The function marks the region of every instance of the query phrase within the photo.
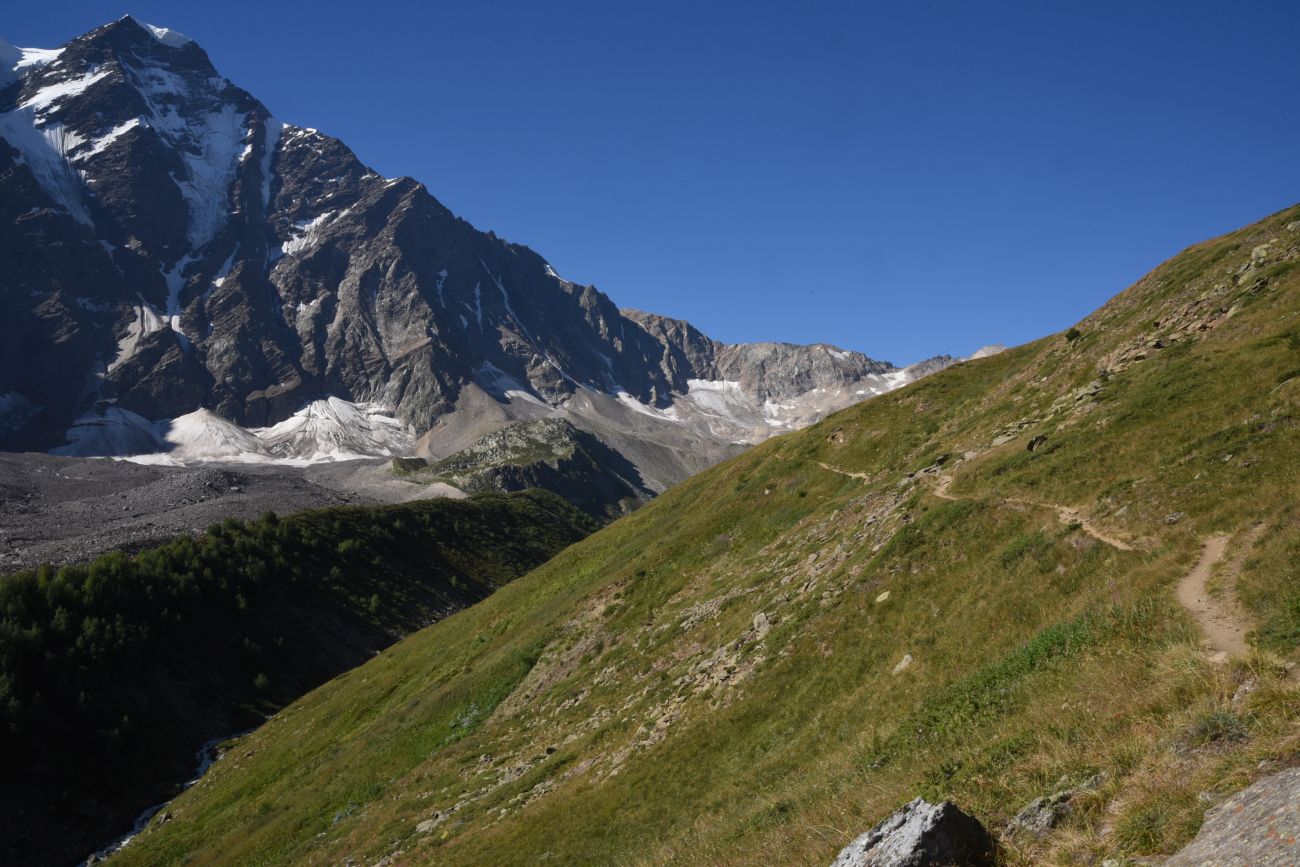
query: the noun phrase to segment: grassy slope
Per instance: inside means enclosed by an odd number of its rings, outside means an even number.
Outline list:
[[[123,863],[371,863],[398,852],[395,863],[712,863],[827,863],[844,842],[914,795],[953,797],[997,829],[1028,800],[1101,770],[1110,777],[1046,842],[1006,840],[1011,863],[1061,863],[1085,854],[1168,851],[1192,835],[1207,804],[1197,795],[1246,783],[1262,760],[1296,760],[1300,697],[1282,665],[1300,640],[1296,474],[1300,456],[1300,234],[1298,208],[1188,250],[1080,324],[1074,340],[1059,335],[947,371],[754,449],[677,487],[475,606],[415,636],[282,711],[173,806],[172,816],[122,853]],[[1262,624],[1251,660],[1216,666],[1202,653],[1195,628],[1171,592],[1211,532],[1231,532],[1242,598]],[[1058,521],[1054,511],[1010,499],[1069,504],[1136,550],[1122,551]],[[956,503],[934,497],[932,466],[944,454]],[[1274,239],[1262,262],[1242,275],[1255,246]],[[1258,686],[1236,702],[1231,697],[1248,677]],[[1253,549],[1242,540],[1261,521]]]

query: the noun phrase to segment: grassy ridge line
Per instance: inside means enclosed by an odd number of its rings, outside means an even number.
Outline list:
[[[1264,762],[1294,755],[1300,700],[1273,652],[1295,656],[1286,601],[1296,595],[1294,494],[1300,447],[1296,410],[1300,289],[1296,270],[1252,265],[1252,249],[1275,240],[1275,255],[1296,255],[1295,208],[1171,260],[1067,335],[952,368],[756,448],[682,484],[477,605],[411,638],[283,711],[175,806],[174,817],[121,854],[123,863],[377,863],[616,863],[827,863],[845,841],[918,793],[955,797],[996,828],[1028,801],[1102,770],[1110,780],[1045,842],[1009,840],[1012,863],[1064,863],[1170,850],[1191,835],[1206,806],[1199,793],[1243,782]],[[1171,590],[1211,532],[1241,537],[1258,520],[1266,525],[1235,583],[1261,624],[1251,660],[1219,669],[1210,665]],[[1015,500],[1065,504],[1136,548],[1118,551],[1059,521],[1055,511]],[[959,503],[933,497],[924,472],[942,460]],[[463,716],[479,695],[495,705]]]
[[[330,677],[361,662],[394,640],[485,596],[594,529],[594,522],[554,495],[534,491],[513,495],[487,495],[464,501],[436,500],[381,507],[337,507],[251,521],[227,520],[197,539],[183,538],[132,557],[112,553],[88,565],[32,570],[0,579],[0,709],[3,812],[10,818],[37,815],[52,797],[69,803],[71,823],[92,835],[101,824],[113,829],[189,773],[194,745],[213,736],[246,727]],[[41,820],[20,820],[4,835],[11,854],[54,859]]]

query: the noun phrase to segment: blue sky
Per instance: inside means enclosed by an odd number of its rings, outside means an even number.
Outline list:
[[[53,4],[10,4],[0,15],[0,35],[20,45],[52,46],[127,12],[198,39],[223,74],[255,94],[281,119],[336,135],[384,175],[411,174],[462,217],[537,250],[566,278],[596,284],[618,303],[688,319],[719,340],[826,341],[903,364],[939,352],[966,353],[987,342],[1018,343],[1065,328],[1183,247],[1300,201],[1300,4],[1168,2],[696,3],[317,2],[107,3],[62,0]]]

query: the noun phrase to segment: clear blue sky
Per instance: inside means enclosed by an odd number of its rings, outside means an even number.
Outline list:
[[[183,31],[203,44],[222,73],[259,97],[281,119],[339,136],[380,173],[413,175],[461,217],[538,250],[568,279],[594,283],[621,304],[687,318],[720,340],[827,341],[903,364],[939,352],[966,353],[988,342],[1018,343],[1066,327],[1179,249],[1300,201],[1300,2],[1104,2],[675,3],[335,2],[86,2],[12,3],[0,15],[0,35],[20,45],[51,46],[125,13]]]

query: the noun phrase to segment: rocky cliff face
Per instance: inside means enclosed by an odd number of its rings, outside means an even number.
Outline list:
[[[906,381],[911,375],[862,355],[824,346],[720,345],[684,322],[617,308],[601,291],[560,279],[540,255],[459,220],[414,179],[380,177],[335,138],[278,121],[256,98],[220,76],[198,44],[179,34],[125,17],[48,52],[0,44],[0,438],[5,448],[60,448],[75,454],[171,453],[177,459],[215,459],[232,456],[299,459],[411,452],[449,454],[500,422],[558,412],[636,437],[648,426],[674,425],[717,446],[760,439]],[[282,426],[305,414],[321,422],[308,430],[325,442],[285,439]],[[359,442],[349,412],[384,435]]]

